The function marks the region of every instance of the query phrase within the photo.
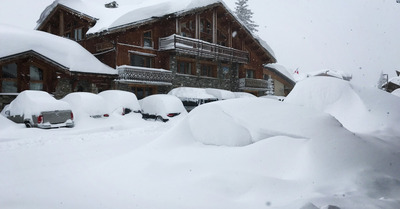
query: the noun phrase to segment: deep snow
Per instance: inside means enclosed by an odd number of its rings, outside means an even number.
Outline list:
[[[395,130],[383,134],[376,132],[352,132],[350,128],[353,124],[347,122],[365,123],[373,127],[368,121],[353,119],[359,115],[349,113],[347,119],[334,116],[322,111],[341,108],[347,112],[344,101],[351,101],[349,109],[361,109],[366,106],[373,107],[365,118],[381,119],[382,109],[392,105],[399,107],[397,97],[382,91],[371,91],[355,87],[334,78],[316,78],[302,81],[287,98],[290,102],[283,102],[260,98],[238,98],[204,104],[196,108],[184,117],[165,123],[142,120],[139,114],[113,115],[106,119],[80,118],[73,129],[27,129],[0,116],[0,205],[5,208],[199,208],[232,208],[321,209],[336,206],[342,209],[377,208],[396,209],[400,207],[400,137]],[[391,131],[400,121],[392,120],[381,120]],[[308,85],[327,93],[306,93]],[[381,105],[371,106],[371,101],[363,98],[378,98]],[[297,88],[302,90],[303,97],[295,97]],[[398,115],[400,110],[393,108],[389,115]]]

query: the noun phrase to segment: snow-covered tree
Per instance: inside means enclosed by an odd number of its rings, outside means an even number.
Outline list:
[[[234,3],[236,4],[235,11],[235,13],[238,17],[247,27],[251,32],[256,32],[259,30],[257,29],[258,25],[252,20],[253,13],[248,7],[248,0],[238,0]]]

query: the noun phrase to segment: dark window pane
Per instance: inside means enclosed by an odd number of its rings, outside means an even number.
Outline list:
[[[14,81],[2,81],[2,92],[5,93],[17,93],[17,83]]]
[[[14,63],[10,63],[12,64],[4,65],[2,68],[2,78],[17,78],[17,65]]]
[[[43,80],[43,71],[40,69],[34,66],[30,66],[30,80],[39,81]]]

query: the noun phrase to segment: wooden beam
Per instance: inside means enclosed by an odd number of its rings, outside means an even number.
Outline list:
[[[63,11],[60,10],[59,21],[59,36],[63,37],[64,35],[64,15]]]

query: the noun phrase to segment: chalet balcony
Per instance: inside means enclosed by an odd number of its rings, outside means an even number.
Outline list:
[[[223,46],[217,44],[213,44],[202,40],[190,38],[185,37],[177,35],[172,35],[167,37],[160,38],[159,42],[160,44],[159,51],[173,50],[179,53],[196,56],[204,58],[209,58],[219,60],[236,62],[241,63],[249,63],[249,53],[245,51],[238,50],[236,49]]]
[[[259,79],[244,78],[240,78],[239,81],[239,89],[244,90],[249,90],[262,91],[266,91],[267,89],[267,80]]]
[[[173,76],[172,75],[171,71],[162,69],[148,68],[143,67],[131,66],[123,65],[125,66],[120,66],[116,69],[118,69],[118,79],[116,79],[120,82],[127,83],[138,83],[142,84],[161,85],[172,85]]]

